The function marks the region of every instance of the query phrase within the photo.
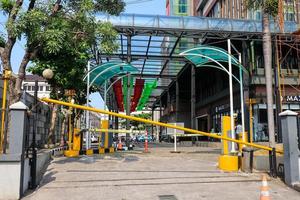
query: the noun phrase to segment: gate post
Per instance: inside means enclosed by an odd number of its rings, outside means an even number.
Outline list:
[[[21,102],[17,102],[9,107],[10,111],[11,120],[9,130],[9,149],[7,153],[0,155],[0,199],[19,199],[28,188],[28,182],[30,178],[29,167],[29,162],[27,158],[25,161],[25,154],[24,156],[25,146],[25,138],[26,124],[27,106]]]
[[[294,186],[295,184],[299,183],[300,179],[299,160],[299,152],[297,136],[298,130],[297,120],[297,116],[298,114],[292,111],[288,110],[279,114],[280,118],[282,135],[283,140],[284,152],[284,171],[285,183],[290,186]]]

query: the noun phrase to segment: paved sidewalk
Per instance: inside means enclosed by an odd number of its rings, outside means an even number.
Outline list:
[[[242,173],[225,173],[217,169],[217,160],[219,149],[196,147],[180,147],[181,153],[170,153],[172,148],[165,147],[163,148],[150,149],[151,153],[144,154],[140,151],[136,151],[129,153],[119,153],[69,159],[63,157],[54,159],[48,168],[41,185],[35,192],[27,195],[24,199],[29,200],[58,200],[62,199],[73,200],[93,199],[110,200],[193,200],[207,199],[208,200],[217,200],[224,199],[233,200],[248,199],[250,200],[259,199],[261,180],[261,174],[257,173],[249,175]],[[269,183],[272,200],[300,200],[300,194],[284,185],[280,180],[272,179]]]

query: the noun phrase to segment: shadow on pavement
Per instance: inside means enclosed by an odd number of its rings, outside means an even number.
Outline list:
[[[193,171],[183,170],[68,170],[65,172],[80,173],[92,173],[90,172],[99,173],[118,173],[122,172],[131,173],[143,173],[147,172],[158,173],[169,173],[167,172],[174,173],[221,173],[221,171],[219,170],[197,170]],[[229,172],[225,174],[230,174],[230,172]]]
[[[164,180],[181,179],[197,179],[214,178],[236,178],[239,176],[197,176],[189,177],[183,176],[179,176],[177,177],[168,177],[150,178],[130,178],[112,179],[98,179],[78,180],[64,180],[56,181],[57,182],[64,183],[87,182],[109,182],[126,181],[136,181],[143,180],[141,181],[152,180]]]
[[[182,185],[201,184],[215,184],[234,183],[249,183],[256,182],[258,183],[262,181],[260,180],[254,179],[252,180],[235,180],[225,181],[227,180],[219,181],[199,181],[181,182],[176,182],[162,183],[158,182],[146,183],[137,183],[119,184],[93,184],[78,186],[79,185],[69,186],[64,186],[64,189],[71,188],[86,188],[105,187],[118,187],[137,186],[158,186],[177,185]],[[54,187],[56,186],[47,187],[47,186],[43,188],[46,189],[53,189],[62,188],[60,187]]]

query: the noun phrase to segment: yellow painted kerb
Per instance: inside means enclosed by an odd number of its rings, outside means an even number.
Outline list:
[[[65,150],[64,153],[65,156],[68,157],[78,157],[79,155],[79,151],[73,150]]]
[[[99,154],[104,154],[105,153],[105,149],[102,147],[100,147],[99,150]]]
[[[87,150],[86,151],[86,155],[93,155],[93,149],[89,149]]]
[[[115,149],[114,151],[114,147],[110,147],[109,149],[109,153],[114,153]]]

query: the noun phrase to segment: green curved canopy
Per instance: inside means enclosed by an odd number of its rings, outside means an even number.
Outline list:
[[[193,63],[198,67],[200,67],[208,63],[215,62],[215,61],[220,62],[228,62],[228,57],[229,55],[224,49],[212,46],[202,45],[185,51],[181,53],[180,54]],[[248,73],[248,72],[239,62],[235,57],[231,55],[231,61],[233,65],[237,66],[243,70],[244,72]]]
[[[130,64],[126,63],[118,62],[108,62],[91,68],[91,70],[85,75],[84,80],[86,79],[88,74],[90,75],[90,79],[89,84],[90,86],[93,85],[101,86],[105,81],[119,74],[133,73],[137,73],[139,70],[135,67]]]

